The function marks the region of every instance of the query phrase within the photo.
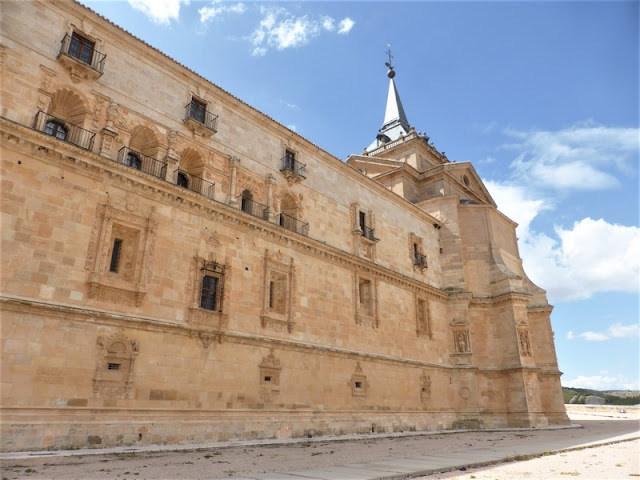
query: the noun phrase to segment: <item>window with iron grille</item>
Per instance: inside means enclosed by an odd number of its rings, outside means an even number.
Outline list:
[[[204,261],[201,270],[202,274],[200,302],[200,308],[213,311],[222,311],[222,300],[224,276],[224,267],[215,262],[210,262]]]

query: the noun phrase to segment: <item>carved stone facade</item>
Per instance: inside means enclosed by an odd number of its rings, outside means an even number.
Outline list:
[[[98,434],[104,446],[150,443],[197,442],[370,431],[423,430],[487,426],[525,427],[567,424],[545,292],[527,279],[518,254],[514,223],[501,214],[469,162],[451,163],[412,129],[399,139],[341,161],[72,0],[52,2],[7,2],[3,3],[2,90],[3,108],[0,123],[2,250],[0,310],[2,317],[2,449],[83,448]],[[58,56],[62,38],[75,34],[93,45],[92,57],[78,58],[72,50]],[[184,108],[195,99],[217,118],[203,129],[195,123],[212,120]],[[149,96],[138,85],[152,77],[162,95]],[[117,68],[127,64],[145,64],[143,70]],[[282,174],[284,160],[296,176]]]

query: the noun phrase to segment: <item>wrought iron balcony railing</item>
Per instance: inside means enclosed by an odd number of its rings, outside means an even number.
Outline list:
[[[269,207],[258,202],[252,199],[240,195],[237,198],[238,205],[240,205],[242,211],[254,216],[269,221]]]
[[[305,169],[306,165],[301,163],[294,158],[290,156],[286,156],[282,158],[282,166],[280,170],[282,172],[289,172],[302,178],[306,178],[306,174]]]
[[[119,150],[117,157],[117,162],[127,166],[144,172],[164,180],[166,171],[166,163],[132,150],[127,147],[124,147]]]
[[[181,169],[175,169],[173,176],[174,183],[179,186],[203,195],[211,199],[214,199],[215,188],[215,184]]]
[[[374,230],[375,229],[365,226],[361,226],[362,236],[372,241],[378,241],[379,239],[375,237]]]
[[[192,101],[185,106],[185,122],[192,120],[202,125],[213,132],[217,132],[217,124],[218,116],[203,108],[203,104]]]
[[[302,221],[294,217],[282,213],[278,215],[278,224],[284,228],[288,230],[293,231],[306,236],[308,235],[309,224]]]
[[[75,145],[87,150],[92,150],[95,134],[76,125],[70,123],[59,118],[39,110],[35,116],[33,128],[58,139]]]
[[[416,266],[422,269],[424,269],[428,267],[427,262],[427,256],[419,253],[414,254],[414,266]]]
[[[106,55],[101,53],[95,49],[92,43],[88,41],[84,41],[79,37],[66,34],[65,35],[61,42],[61,48],[60,53],[68,55],[89,66],[101,74],[103,73],[104,66]]]

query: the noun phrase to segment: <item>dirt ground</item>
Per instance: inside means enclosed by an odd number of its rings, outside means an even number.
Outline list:
[[[630,480],[634,478],[640,478],[640,440],[634,440],[608,445],[554,454],[525,461],[513,462],[475,469],[470,468],[462,472],[458,470],[454,472],[419,477],[414,480],[532,480],[567,479],[578,476],[580,480]]]
[[[117,454],[33,458],[1,461],[3,480],[23,479],[80,480],[107,479],[119,480],[146,479],[185,479],[251,477],[252,474],[334,466],[357,462],[362,463],[453,451],[463,448],[493,448],[508,455],[521,445],[531,446],[533,450],[545,451],[544,446],[551,441],[562,448],[573,448],[587,443],[639,431],[639,420],[617,420],[591,419],[578,421],[584,428],[555,430],[488,432],[473,432],[385,438],[373,436],[359,440],[307,441],[283,445],[259,445],[176,451],[123,453]],[[540,458],[540,462],[552,461],[554,472],[536,477],[540,469],[528,466],[528,462],[492,467],[508,469],[525,465],[520,477],[512,476],[509,469],[495,475],[486,469],[473,473],[476,478],[508,479],[515,478],[565,478],[579,475],[583,478],[608,479],[615,472],[628,472],[624,478],[640,473],[637,464],[638,457],[637,442],[625,442],[609,448],[605,454],[595,449]],[[605,469],[604,474],[593,477],[586,477],[586,465]],[[426,478],[472,478],[470,471],[461,476],[430,476]],[[576,458],[577,465],[562,462]],[[619,462],[624,467],[615,467]]]

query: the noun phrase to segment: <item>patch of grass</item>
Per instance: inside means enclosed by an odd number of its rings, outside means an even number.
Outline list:
[[[37,473],[37,470],[31,468],[27,468],[26,470],[25,468],[25,473]]]
[[[560,472],[561,476],[562,475],[579,476],[580,474],[579,472],[575,471],[572,472]]]

